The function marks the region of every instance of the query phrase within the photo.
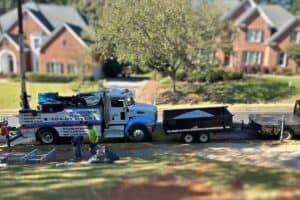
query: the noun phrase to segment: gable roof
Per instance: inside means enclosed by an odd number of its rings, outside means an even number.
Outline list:
[[[17,38],[7,33],[5,33],[1,36],[0,41],[4,41],[2,40],[6,39],[13,44],[14,47],[18,50],[19,50],[20,46],[17,40]]]
[[[255,7],[256,5],[254,1],[252,0],[241,0],[239,3],[234,6],[224,15],[224,19],[228,19],[227,20],[231,18],[238,12],[239,12],[239,10],[245,6],[249,5],[251,7]]]
[[[82,31],[82,28],[77,26],[66,23],[59,27],[54,31],[52,33],[42,45],[40,49],[41,52],[55,37],[65,29],[71,33],[77,41],[85,47],[88,47],[87,42],[83,40],[80,36]]]
[[[39,4],[31,2],[23,4],[24,11],[29,11],[29,13],[33,15],[39,22],[43,26],[50,32],[54,30],[58,27],[66,23],[73,24],[82,28],[87,28],[87,23],[83,17],[79,13],[75,8],[67,6],[62,6],[51,4]],[[7,31],[12,25],[16,23],[17,19],[17,9],[14,9],[0,16],[0,26],[3,32]]]
[[[287,22],[281,26],[279,30],[268,39],[266,43],[267,45],[271,45],[271,46],[275,45],[277,40],[281,38],[283,34],[284,35],[288,30],[289,32],[289,29],[297,23],[300,23],[300,16],[296,17],[295,17]]]
[[[271,21],[274,25],[274,26],[278,28],[280,27],[288,21],[294,18],[294,15],[293,15],[281,6],[277,5],[273,4],[275,5],[270,4],[272,5],[260,5],[259,7],[263,12]]]
[[[264,19],[270,27],[274,28],[278,28],[288,21],[294,18],[294,16],[280,6],[276,5],[262,5],[258,6],[253,6],[250,10],[249,8],[235,24],[241,27],[245,26],[248,21],[257,13],[264,18]]]

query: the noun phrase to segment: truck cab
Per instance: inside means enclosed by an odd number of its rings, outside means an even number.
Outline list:
[[[118,138],[127,138],[132,141],[139,142],[150,140],[156,124],[157,116],[157,110],[155,106],[135,102],[134,95],[132,91],[125,89],[112,89],[85,93],[79,93],[73,96],[64,97],[54,92],[47,92],[39,93],[38,98],[38,109],[24,112],[20,112],[19,118],[21,134],[27,137],[35,136],[38,141],[45,144],[49,144],[56,143],[60,137],[70,137],[76,135],[87,135],[87,126],[90,124],[94,125],[98,131],[101,139]]]

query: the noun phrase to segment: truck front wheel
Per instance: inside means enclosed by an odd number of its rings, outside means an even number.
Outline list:
[[[40,143],[48,145],[51,144],[56,144],[58,141],[58,135],[56,131],[57,130],[55,130],[51,128],[43,128],[39,130],[37,135],[37,139]]]
[[[135,125],[137,126],[134,126],[130,129],[129,134],[129,140],[133,142],[142,142],[151,140],[151,137],[149,132],[145,126],[139,125]]]
[[[289,129],[284,129],[283,134],[283,140],[291,140],[293,137],[293,131]]]

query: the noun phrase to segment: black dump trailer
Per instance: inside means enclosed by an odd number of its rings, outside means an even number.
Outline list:
[[[197,141],[204,143],[210,141],[210,133],[225,132],[223,131],[231,130],[233,126],[233,115],[228,110],[226,106],[221,106],[217,107],[195,108],[190,109],[186,109],[166,110],[163,111],[163,127],[164,131],[167,135],[172,134],[180,134],[184,142],[191,143]]]

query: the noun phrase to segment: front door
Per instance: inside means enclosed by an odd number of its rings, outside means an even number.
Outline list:
[[[124,131],[127,119],[125,101],[124,103],[124,99],[115,98],[112,98],[110,102],[110,108],[109,117],[110,117],[108,126],[105,130],[104,133],[104,137],[107,138],[123,138],[124,136]]]
[[[126,112],[126,108],[124,99],[117,98],[115,99],[111,99],[111,103],[110,118],[110,124],[121,125],[125,125],[127,120]]]

